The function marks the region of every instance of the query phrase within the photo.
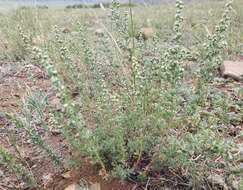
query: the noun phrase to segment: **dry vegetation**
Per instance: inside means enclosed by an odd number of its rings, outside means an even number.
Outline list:
[[[15,10],[10,9],[0,12],[0,189],[65,189],[68,185],[77,183],[85,189],[115,190],[120,189],[144,189],[148,190],[173,189],[243,189],[242,169],[243,127],[243,95],[242,80],[225,79],[220,76],[219,69],[224,60],[243,60],[243,1],[237,0],[233,4],[222,1],[207,3],[196,3],[185,5],[179,0],[175,5],[122,6],[114,0],[111,5],[100,8],[74,8],[22,7]]]

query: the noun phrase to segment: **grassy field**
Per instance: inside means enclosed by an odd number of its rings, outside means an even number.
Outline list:
[[[243,127],[243,83],[229,78],[222,78],[219,69],[224,60],[243,61],[243,1],[235,0],[233,4],[225,5],[226,1],[212,1],[182,4],[179,0],[175,5],[171,4],[124,6],[115,1],[108,7],[94,8],[34,7],[0,8],[0,59],[0,189],[63,189],[71,184],[77,184],[91,190],[95,189],[94,184],[98,184],[98,189],[104,190],[167,189],[243,189],[242,169]]]

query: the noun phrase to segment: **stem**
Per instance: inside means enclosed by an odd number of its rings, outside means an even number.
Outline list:
[[[131,23],[132,35],[132,51],[136,50],[135,49],[135,45],[134,34],[134,26],[133,15],[132,10],[131,6],[132,8],[131,0],[129,0],[129,7],[130,19]]]
[[[133,103],[135,103],[136,87],[136,81],[135,66],[133,63],[134,60],[133,57],[135,50],[135,46],[134,31],[134,23],[133,19],[132,6],[131,0],[129,0],[129,9],[130,19],[131,25],[132,35],[131,33],[132,41],[132,48],[130,52],[130,58],[132,71],[133,85],[134,92],[133,99]]]
[[[35,176],[34,175],[30,166],[26,160],[24,159],[26,158],[23,158],[21,153],[17,145],[15,137],[11,134],[8,136],[8,140],[10,144],[11,147],[11,145],[13,146],[15,150],[18,155],[19,158],[22,163],[22,164],[27,166],[28,170],[31,174],[32,179],[33,178],[35,185],[37,185]]]

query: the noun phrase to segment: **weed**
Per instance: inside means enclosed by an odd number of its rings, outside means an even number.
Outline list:
[[[45,150],[47,154],[56,166],[60,165],[61,164],[61,160],[60,156],[56,154],[54,150],[45,144],[41,137],[31,126],[32,118],[29,118],[26,114],[25,117],[26,121],[23,121],[15,116],[16,115],[11,114],[7,114],[5,115],[8,120],[13,123],[16,127],[21,129],[21,128],[25,130],[28,136],[32,141],[34,144],[40,147],[44,150]]]
[[[35,186],[36,184],[35,178],[34,177],[31,171],[26,168],[26,167],[21,164],[18,164],[12,155],[6,151],[3,147],[0,147],[0,162],[4,164],[7,164],[7,167],[11,169],[14,173],[21,184],[23,182],[27,184],[25,185],[31,186]]]

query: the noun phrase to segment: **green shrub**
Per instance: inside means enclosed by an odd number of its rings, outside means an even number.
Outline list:
[[[226,117],[228,110],[226,97],[222,97],[222,101],[215,101],[217,93],[210,90],[213,86],[212,82],[215,77],[217,68],[222,61],[222,56],[226,43],[226,37],[230,21],[230,17],[232,8],[230,3],[226,5],[222,18],[216,27],[214,32],[201,47],[195,50],[198,54],[197,64],[198,68],[189,80],[195,80],[193,84],[184,77],[185,72],[183,65],[191,55],[183,45],[183,5],[182,1],[177,1],[172,37],[165,43],[155,36],[145,41],[142,37],[135,38],[135,25],[131,5],[128,12],[121,11],[119,2],[113,1],[111,7],[111,21],[104,28],[106,32],[98,36],[90,36],[86,26],[82,24],[79,27],[79,36],[70,41],[56,26],[54,33],[55,38],[49,47],[44,49],[33,46],[26,36],[20,33],[23,45],[30,54],[33,62],[44,69],[49,76],[56,93],[62,105],[61,111],[53,111],[56,121],[61,128],[59,130],[74,151],[86,156],[96,163],[100,165],[103,171],[110,173],[123,179],[132,178],[143,183],[149,178],[166,173],[182,173],[185,169],[184,180],[188,186],[198,189],[213,169],[228,169],[226,164],[229,159],[228,153],[233,145],[231,141],[226,141],[214,127],[223,123],[227,124],[229,121]],[[47,148],[41,140],[31,129],[30,117],[24,125],[24,129],[29,133],[30,137],[34,136],[34,143],[45,149],[52,160],[59,163],[59,157]],[[72,89],[69,89],[70,83],[75,86],[80,98],[78,103],[72,99]],[[81,69],[77,69],[74,61],[77,57],[81,60],[79,65]],[[55,50],[55,55],[49,53],[48,48]],[[93,126],[89,126],[89,119],[93,120]],[[214,111],[207,113],[209,107]],[[65,80],[66,74],[70,80]],[[26,114],[21,115],[26,119]],[[149,52],[154,56],[148,56]],[[217,106],[209,106],[210,103]]]

